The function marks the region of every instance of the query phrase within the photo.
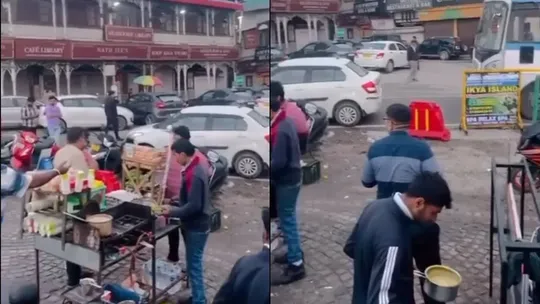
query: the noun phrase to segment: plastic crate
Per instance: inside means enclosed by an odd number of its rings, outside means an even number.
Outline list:
[[[309,161],[305,161],[305,163],[302,167],[302,184],[305,185],[309,185],[315,183],[319,181],[321,177],[321,165],[319,160],[311,159]]]

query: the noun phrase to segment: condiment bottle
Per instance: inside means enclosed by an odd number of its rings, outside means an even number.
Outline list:
[[[84,175],[84,171],[78,171],[76,175],[75,184],[75,192],[81,192],[83,189]]]
[[[95,179],[95,171],[94,169],[90,169],[88,170],[87,181],[88,187],[93,187]]]
[[[65,174],[61,176],[60,190],[62,194],[66,195],[70,193],[71,193],[70,180],[70,176],[67,174]]]

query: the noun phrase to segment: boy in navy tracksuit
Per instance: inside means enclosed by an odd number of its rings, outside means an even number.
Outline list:
[[[288,284],[301,279],[306,276],[303,261],[303,253],[301,247],[297,223],[296,210],[297,201],[302,181],[301,168],[301,155],[298,134],[293,122],[287,117],[285,112],[281,110],[283,86],[278,82],[271,82],[270,87],[271,129],[270,128],[271,160],[270,170],[271,186],[275,188],[272,192],[276,197],[270,202],[276,204],[281,227],[288,248],[286,260],[275,259],[277,263],[288,264],[279,275],[272,275],[272,285]]]
[[[203,255],[210,229],[210,208],[208,178],[207,172],[204,167],[200,164],[200,160],[195,154],[195,147],[186,139],[177,139],[171,147],[173,153],[173,157],[183,166],[179,206],[169,205],[163,205],[163,213],[171,217],[181,218],[182,224],[182,233],[185,244],[186,260],[187,270],[191,286],[192,295],[190,304],[205,304],[206,302],[203,275]]]

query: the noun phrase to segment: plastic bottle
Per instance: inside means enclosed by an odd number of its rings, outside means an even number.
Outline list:
[[[60,190],[62,194],[66,195],[71,193],[70,181],[70,177],[69,174],[65,174],[61,176]]]
[[[95,171],[94,169],[90,169],[88,170],[87,181],[88,187],[92,187],[94,186],[95,176]]]
[[[76,175],[75,184],[75,192],[82,192],[83,188],[84,176],[84,171],[78,171]]]

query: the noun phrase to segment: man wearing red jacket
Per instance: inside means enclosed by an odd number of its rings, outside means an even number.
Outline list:
[[[280,82],[275,82],[275,88],[273,88],[274,92],[281,102],[282,104],[281,108],[285,113],[287,118],[288,118],[293,122],[297,132],[300,146],[301,153],[303,154],[307,151],[307,147],[309,132],[309,128],[308,128],[306,115],[298,105],[293,101],[285,99],[284,89]]]

